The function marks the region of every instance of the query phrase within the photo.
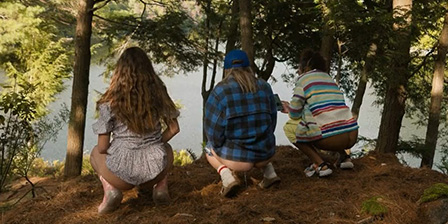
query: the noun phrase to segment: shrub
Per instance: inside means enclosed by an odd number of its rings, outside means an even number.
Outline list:
[[[419,200],[419,203],[434,201],[440,198],[444,198],[448,197],[448,185],[443,183],[437,183],[427,189],[425,189],[423,194]]]
[[[173,150],[174,158],[173,164],[179,166],[183,166],[189,164],[190,164],[194,161],[195,155],[188,149],[183,149],[179,151]]]
[[[384,215],[388,212],[388,208],[382,203],[382,198],[378,196],[374,197],[373,197],[363,202],[361,207],[361,211],[370,215],[376,216],[380,216]]]
[[[84,175],[94,175],[95,173],[95,171],[91,165],[90,160],[90,155],[88,155],[84,154],[82,162],[82,169],[81,174]]]

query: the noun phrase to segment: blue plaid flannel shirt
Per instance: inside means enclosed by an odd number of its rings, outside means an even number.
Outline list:
[[[220,82],[212,91],[205,105],[205,115],[204,128],[208,140],[207,147],[212,148],[219,157],[230,160],[248,162],[257,162],[267,160],[275,154],[275,137],[274,132],[277,120],[277,111],[274,96],[270,85],[261,79],[257,80],[258,90],[256,93],[243,93],[238,83],[232,77],[225,82]]]

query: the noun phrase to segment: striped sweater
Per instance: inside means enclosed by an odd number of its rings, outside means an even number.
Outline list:
[[[357,121],[353,117],[348,107],[345,103],[343,94],[332,78],[326,73],[314,70],[300,76],[297,81],[289,108],[289,117],[293,120],[297,120],[296,137],[298,142],[309,142],[358,129]]]

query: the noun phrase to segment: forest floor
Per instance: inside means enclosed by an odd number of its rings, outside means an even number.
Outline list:
[[[125,192],[121,206],[114,213],[106,215],[97,215],[97,207],[102,200],[103,192],[99,179],[93,175],[82,176],[68,180],[57,178],[34,178],[37,187],[37,197],[33,199],[25,198],[12,208],[2,212],[1,223],[62,223],[66,224],[77,223],[230,223],[234,224],[245,223],[398,223],[424,223],[418,212],[418,202],[424,190],[436,183],[448,183],[447,176],[436,171],[428,169],[417,169],[404,166],[393,156],[378,155],[373,153],[354,160],[355,168],[351,170],[336,170],[330,177],[322,178],[313,177],[308,178],[302,173],[309,161],[303,154],[289,146],[279,146],[273,163],[277,173],[282,179],[279,185],[267,190],[257,189],[257,184],[263,177],[259,170],[238,174],[245,185],[234,199],[223,198],[218,194],[221,188],[219,176],[216,172],[204,159],[200,159],[189,165],[174,168],[169,174],[169,186],[172,202],[169,206],[156,207],[149,196],[138,198],[136,189]],[[374,197],[380,197],[381,204],[387,207],[387,213],[380,217],[373,217],[362,211],[362,203]],[[11,191],[0,196],[0,204],[18,198],[31,188],[23,179],[11,187]]]

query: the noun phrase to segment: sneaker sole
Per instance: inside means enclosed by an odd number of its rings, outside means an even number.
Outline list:
[[[278,184],[282,181],[281,180],[278,176],[270,179],[264,178],[263,179],[258,185],[260,188],[266,189]]]
[[[320,170],[319,173],[319,177],[326,177],[332,174],[334,172],[329,168],[325,169],[327,170]]]
[[[340,168],[343,169],[352,169],[354,168],[354,164],[351,162],[344,162],[340,164]]]
[[[232,182],[228,187],[222,188],[221,194],[225,197],[230,198],[236,196],[237,193],[239,188],[240,184],[239,182]]]
[[[123,198],[123,196],[121,192],[115,194],[118,194],[116,195],[109,195],[109,199],[106,203],[106,205],[100,209],[100,206],[98,209],[98,213],[101,214],[105,214],[110,213],[116,210],[117,210],[120,205]],[[107,192],[110,194],[111,194],[111,192]]]

